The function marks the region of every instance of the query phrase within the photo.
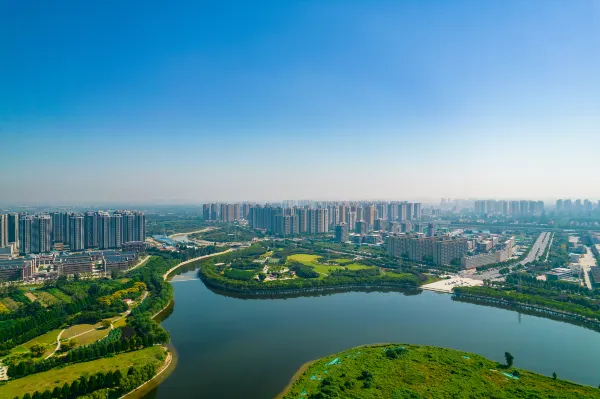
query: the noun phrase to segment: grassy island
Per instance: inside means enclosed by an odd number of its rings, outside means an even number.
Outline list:
[[[354,348],[310,363],[278,398],[290,399],[361,398],[409,398],[413,399],[426,398],[539,398],[600,398],[600,389],[579,385],[527,371],[508,367],[475,354],[441,348],[403,344],[387,344]]]
[[[350,256],[334,252],[314,246],[301,246],[294,243],[268,242],[255,243],[249,248],[228,253],[200,262],[199,277],[211,288],[252,295],[256,294],[312,291],[337,288],[416,287],[433,279],[413,269],[394,267],[374,257]]]

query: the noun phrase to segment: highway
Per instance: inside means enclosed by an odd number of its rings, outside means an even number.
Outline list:
[[[543,255],[549,243],[553,233],[547,232],[542,232],[533,245],[525,259],[518,264],[525,265],[536,260]]]
[[[540,258],[544,253],[547,247],[550,243],[553,235],[553,233],[549,232],[542,232],[535,242],[532,246],[526,257],[523,261],[519,262],[520,265],[524,265]],[[495,268],[484,271],[477,274],[470,275],[470,277],[474,279],[483,280],[488,279],[493,280],[505,277],[499,273],[499,269]],[[462,275],[466,276],[469,274],[464,272]]]

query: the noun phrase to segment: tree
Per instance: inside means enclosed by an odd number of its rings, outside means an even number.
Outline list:
[[[514,357],[511,353],[507,352],[505,352],[505,356],[504,354],[506,360],[506,364],[508,368],[512,367],[514,361]]]
[[[61,343],[61,350],[66,352],[69,351],[74,348],[77,344],[76,340],[75,339],[71,339]]]
[[[70,385],[67,383],[65,383],[61,389],[61,397],[64,398],[68,398],[70,395]]]
[[[45,351],[45,345],[39,344],[35,344],[30,347],[30,350],[35,357],[40,357]]]
[[[61,394],[61,390],[57,385],[52,392],[52,398],[60,398]]]
[[[555,381],[557,379],[557,375],[556,372],[553,372],[552,376]]]
[[[112,324],[111,323],[109,320],[102,320],[101,323],[102,327],[106,329],[110,328]]]
[[[75,397],[79,395],[79,382],[80,381],[76,380],[71,384],[71,390],[70,388],[71,396]]]
[[[77,282],[80,280],[80,276],[79,273],[75,273],[73,277],[73,279],[76,283]]]

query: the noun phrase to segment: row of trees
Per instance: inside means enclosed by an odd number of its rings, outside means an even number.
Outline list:
[[[119,370],[105,372],[99,372],[88,377],[84,375],[70,384],[66,383],[61,387],[56,386],[52,391],[48,389],[43,392],[36,391],[32,394],[27,393],[21,397],[16,397],[13,399],[72,399],[93,393],[99,390],[112,389],[117,393],[123,393],[128,392],[154,376],[158,369],[159,365],[156,361],[149,364],[137,367],[130,367],[126,375]]]
[[[501,287],[495,288],[480,286],[482,287],[455,287],[454,292],[460,294],[465,294],[492,298],[518,304],[525,304],[548,308],[568,313],[579,315],[589,319],[600,320],[600,302],[580,295],[566,294],[562,294],[552,290],[548,290],[530,287],[522,287],[520,291],[513,290],[511,287]]]
[[[86,346],[79,347],[73,350],[68,351],[65,356],[54,356],[44,360],[35,361],[29,360],[21,361],[15,364],[9,361],[9,376],[12,378],[20,378],[32,374],[47,371],[56,367],[74,363],[90,361],[119,353],[136,350],[154,345],[154,335],[143,336],[135,336],[128,339],[122,337],[122,329],[116,329],[111,331],[108,337]]]

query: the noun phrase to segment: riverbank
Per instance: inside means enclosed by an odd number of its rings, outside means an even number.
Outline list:
[[[325,397],[344,397],[365,398],[388,397],[443,398],[461,396],[507,398],[548,397],[571,399],[586,397],[600,397],[600,392],[597,388],[588,387],[548,377],[525,370],[511,368],[475,354],[437,347],[403,344],[383,344],[357,347],[304,364],[298,371],[290,384],[275,398],[280,399],[288,399],[321,394]]]
[[[120,397],[119,399],[136,399],[141,398],[157,386],[168,377],[168,376],[175,368],[177,356],[173,354],[176,352],[172,348],[163,347],[167,354],[164,363],[156,374],[152,378],[133,390]]]

